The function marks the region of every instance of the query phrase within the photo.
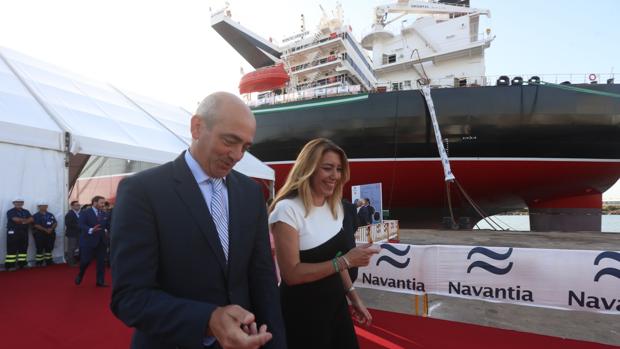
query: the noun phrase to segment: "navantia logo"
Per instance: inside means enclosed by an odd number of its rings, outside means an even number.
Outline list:
[[[377,259],[376,265],[379,266],[380,262],[385,262],[397,268],[401,269],[406,268],[409,264],[412,259],[408,257],[405,261],[399,261],[395,259],[388,255],[384,254]],[[394,246],[390,244],[380,244],[381,248],[394,255],[400,257],[406,256],[409,252],[411,248],[411,245],[408,245],[404,250],[400,250]]]
[[[598,282],[600,278],[606,275],[609,275],[614,277],[620,279],[620,269],[608,267],[602,269],[598,271],[594,278],[594,282]],[[600,262],[605,259],[611,259],[620,262],[620,253],[611,251],[606,251],[601,253],[596,257],[594,261],[594,265],[599,265]]]
[[[512,255],[513,248],[509,248],[505,253],[499,253],[484,247],[476,247],[469,251],[467,258],[469,260],[476,254],[481,254],[494,260],[501,261],[508,259]],[[497,275],[502,275],[506,274],[511,270],[513,266],[513,262],[511,262],[506,266],[502,268],[495,266],[484,261],[475,261],[470,264],[466,272],[469,273],[475,268],[480,268]]]
[[[585,291],[568,290],[568,305],[598,310],[620,313],[620,298],[618,294],[604,296],[593,292],[591,290],[587,292]],[[608,275],[620,279],[620,268],[605,267],[597,272],[594,277],[594,282],[598,282],[602,277]],[[598,266],[603,260],[608,259],[614,260],[620,263],[620,252],[605,251],[597,255],[594,261],[594,265]]]

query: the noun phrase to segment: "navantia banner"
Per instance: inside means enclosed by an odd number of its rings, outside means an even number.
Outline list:
[[[542,307],[590,311],[620,315],[620,251],[560,250],[501,247],[432,245],[423,246],[400,244],[382,244],[382,251],[373,257],[368,267],[360,268],[356,286],[410,294],[428,293],[449,296]]]

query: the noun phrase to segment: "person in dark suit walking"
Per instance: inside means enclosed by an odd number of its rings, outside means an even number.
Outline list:
[[[219,92],[206,97],[201,103],[191,121],[192,145],[174,161],[125,178],[119,185],[111,234],[111,251],[113,286],[111,308],[114,314],[127,325],[135,328],[131,348],[259,348],[287,348],[273,260],[270,249],[265,201],[260,186],[253,180],[232,169],[252,143],[257,124],[249,108],[237,97],[229,93]]]
[[[79,218],[80,234],[80,239],[79,243],[80,249],[80,269],[78,274],[75,279],[75,285],[81,284],[85,272],[93,258],[96,257],[96,287],[108,287],[104,280],[105,270],[105,266],[104,262],[105,254],[105,235],[109,229],[109,221],[107,215],[103,210],[105,198],[101,196],[95,196],[91,201],[92,207],[82,212]]]
[[[67,263],[71,266],[78,265],[75,256],[75,251],[78,247],[80,231],[79,225],[80,205],[78,201],[72,201],[70,205],[71,209],[67,212],[64,218],[65,226],[65,237],[66,241],[65,254],[65,259]]]

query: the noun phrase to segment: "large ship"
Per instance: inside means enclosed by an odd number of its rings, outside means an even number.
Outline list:
[[[620,175],[620,85],[599,75],[590,74],[586,85],[564,81],[560,84],[545,83],[538,76],[490,77],[485,76],[485,51],[495,38],[490,29],[480,30],[480,17],[490,15],[489,11],[470,7],[468,1],[449,0],[427,1],[400,1],[376,7],[371,31],[358,42],[354,37],[350,26],[344,24],[341,6],[329,14],[325,11],[316,31],[308,30],[302,15],[301,31],[284,39],[278,44],[260,37],[233,20],[228,7],[212,14],[212,27],[256,70],[242,77],[238,88],[256,115],[258,130],[251,152],[276,170],[276,188],[282,185],[301,147],[309,140],[318,137],[328,137],[344,148],[350,160],[352,176],[349,185],[382,183],[384,208],[405,227],[438,228],[450,217],[468,229],[481,217],[528,207],[531,230],[601,230],[602,193],[615,183]],[[451,190],[444,177],[428,106],[418,88],[422,85],[430,86],[442,139],[454,173],[463,190]]]

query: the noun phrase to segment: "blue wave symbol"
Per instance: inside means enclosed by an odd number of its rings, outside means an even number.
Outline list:
[[[401,251],[391,244],[382,244],[379,246],[383,249],[385,249],[394,254],[399,256],[403,256],[410,252],[411,245],[408,245],[405,250]]]
[[[501,254],[487,248],[481,247],[474,247],[468,254],[467,259],[469,260],[472,256],[473,255],[477,253],[484,255],[492,259],[497,260],[504,260],[510,257],[511,253],[512,255],[513,248],[509,248],[508,251],[503,254]]]
[[[376,264],[378,267],[379,263],[384,261],[390,264],[395,267],[400,268],[404,268],[408,266],[410,262],[410,258],[409,258],[404,262],[399,262],[392,258],[384,255],[384,256],[379,257]]]
[[[604,259],[612,259],[618,262],[620,262],[620,253],[611,251],[606,251],[601,253],[595,258],[594,265],[599,265],[599,262]]]
[[[503,275],[507,273],[511,270],[513,266],[513,262],[511,262],[504,268],[499,268],[488,263],[483,261],[474,261],[468,268],[466,273],[470,273],[472,269],[476,268],[480,268],[497,275]]]
[[[619,269],[611,268],[605,268],[601,270],[595,275],[594,280],[596,282],[598,282],[601,277],[605,275],[608,275],[613,276],[619,279],[620,279],[620,271]]]
[[[407,258],[406,262],[401,262],[387,255],[383,255],[377,259],[376,265],[378,266],[381,262],[385,262],[397,268],[403,269],[409,265],[411,258]],[[407,255],[412,247],[409,244],[404,250],[400,250],[394,246],[390,244],[382,244],[380,248],[384,249],[393,254],[401,257]]]
[[[620,262],[620,253],[611,251],[606,251],[601,253],[596,257],[594,261],[594,265],[598,265],[604,259],[610,259],[615,261]],[[597,283],[601,277],[605,275],[609,275],[620,279],[620,269],[612,268],[608,267],[601,270],[595,275],[594,280]]]

